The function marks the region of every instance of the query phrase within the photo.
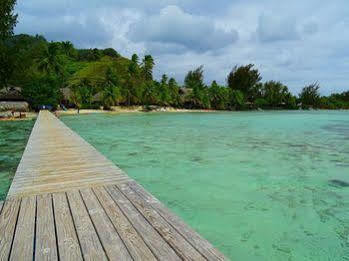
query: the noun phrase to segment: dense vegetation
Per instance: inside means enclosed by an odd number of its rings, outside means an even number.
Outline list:
[[[280,82],[273,81],[263,82],[260,74],[256,68],[251,64],[244,66],[235,66],[227,77],[227,86],[220,86],[215,80],[208,87],[205,83],[203,66],[188,72],[184,80],[184,85],[180,86],[174,78],[163,75],[160,81],[154,80],[153,73],[155,62],[151,55],[146,55],[141,58],[134,54],[131,59],[124,58],[112,48],[102,49],[76,49],[71,42],[49,42],[41,35],[32,36],[23,34],[13,36],[13,28],[16,23],[17,16],[13,14],[13,8],[14,0],[4,0],[5,4],[1,6],[5,15],[1,17],[0,24],[1,35],[0,42],[0,88],[12,85],[21,87],[23,95],[34,109],[45,103],[55,107],[60,104],[82,108],[98,108],[102,106],[107,109],[115,105],[155,105],[202,109],[235,110],[263,108],[264,109],[295,109],[300,106],[304,108],[323,108],[330,109],[349,108],[349,91],[339,94],[333,94],[328,97],[321,97],[317,83],[304,87],[298,97],[292,95],[286,86]]]

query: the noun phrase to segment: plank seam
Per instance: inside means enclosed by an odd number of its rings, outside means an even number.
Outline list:
[[[52,208],[53,220],[54,224],[55,238],[57,253],[57,255],[58,261],[60,261],[60,256],[58,244],[58,238],[57,227],[56,223],[55,212],[53,198],[52,194],[50,194],[51,204]]]
[[[108,218],[108,219],[112,225],[114,229],[118,235],[119,237],[126,249],[132,259],[133,261],[134,259],[134,258],[131,253],[124,241],[120,234],[119,233],[117,229],[113,223],[111,219],[105,210],[104,206],[101,203],[99,199],[94,190],[94,188],[91,188],[92,191],[98,202],[98,203],[101,207]]]
[[[157,214],[161,216],[166,223],[176,231],[177,231],[179,235],[181,235],[183,239],[197,251],[204,259],[209,260],[203,253],[187,239],[187,237],[182,234],[179,229],[178,229],[169,222],[166,219],[163,215],[152,206],[152,204],[148,204]],[[142,195],[135,190],[130,186],[128,186],[131,190],[142,198]],[[164,240],[166,241],[165,238]]]
[[[69,199],[66,192],[64,193],[67,201],[68,206],[72,221],[76,235],[78,241],[81,254],[82,259],[85,260],[84,254],[82,250],[81,244],[79,236],[77,232],[76,226],[74,218],[72,214],[72,212],[70,204]]]
[[[142,233],[140,233],[134,225],[132,221],[130,220],[128,216],[122,209],[114,198],[106,188],[104,186],[105,191],[108,193],[111,198],[119,208],[120,210],[138,234],[148,248],[156,259],[159,260],[160,260],[158,256],[156,254],[148,244],[142,235]],[[139,210],[137,209],[136,209],[137,211]]]
[[[35,215],[34,228],[33,247],[33,260],[35,260],[36,246],[36,238],[37,230],[36,232],[37,228],[37,196],[35,196]]]
[[[0,215],[1,217],[2,210],[5,204],[5,201],[0,201]]]
[[[18,209],[16,220],[15,226],[11,242],[11,245],[8,257],[8,259],[9,261],[12,253],[12,251],[15,235],[17,230],[17,226],[19,217],[20,209],[21,209],[22,199],[20,199],[20,203]],[[9,203],[8,201],[7,203]]]
[[[131,200],[129,197],[127,197],[125,193],[116,186],[118,185],[114,185],[114,186],[120,193],[126,197],[126,198],[131,204],[138,212],[141,216],[143,216],[147,223],[154,229],[156,233],[160,235],[160,239],[161,237],[167,245],[173,250],[180,259],[184,260],[181,256],[171,244],[162,236],[159,232],[149,221],[138,209],[135,205]]]
[[[95,231],[101,245],[106,257],[109,261],[110,259],[104,246],[99,234],[97,230],[94,222],[93,219],[92,219],[86,204],[84,200],[80,190],[78,192],[82,201],[83,204],[87,212],[88,216],[89,217],[93,227]]]

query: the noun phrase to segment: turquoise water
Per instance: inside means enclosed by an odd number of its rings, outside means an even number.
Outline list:
[[[103,114],[61,117],[63,121],[139,182],[229,257],[233,260],[349,260],[349,111],[321,111],[307,112],[295,111],[293,112],[244,112],[222,113],[158,113],[113,115]],[[6,132],[0,122],[1,144],[1,168],[8,161],[16,165],[23,150],[26,138],[19,138],[29,134],[28,130],[23,130],[23,125],[11,125]],[[3,134],[12,137],[3,139]]]
[[[25,121],[0,121],[0,200],[3,200],[5,198],[20,160],[24,150],[32,128],[35,122],[31,120],[27,120]]]
[[[64,122],[76,131],[105,155],[138,181],[229,257],[234,260],[349,260],[349,112],[305,112],[295,111],[288,112],[187,113],[164,113],[105,115],[91,115],[63,118]]]

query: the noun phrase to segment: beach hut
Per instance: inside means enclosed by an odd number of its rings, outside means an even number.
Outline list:
[[[22,89],[20,87],[12,86],[7,86],[7,87],[0,89],[0,111],[8,111],[25,112],[29,111],[29,105],[21,93]]]

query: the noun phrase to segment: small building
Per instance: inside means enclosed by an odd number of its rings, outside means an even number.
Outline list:
[[[0,111],[8,111],[25,112],[29,111],[29,105],[21,93],[22,89],[19,87],[12,86],[8,86],[1,89],[0,90]]]

